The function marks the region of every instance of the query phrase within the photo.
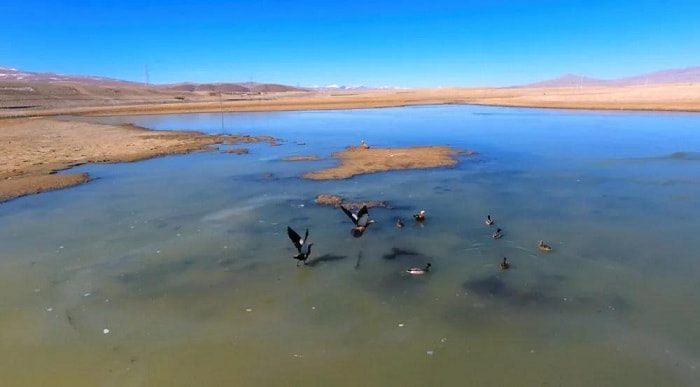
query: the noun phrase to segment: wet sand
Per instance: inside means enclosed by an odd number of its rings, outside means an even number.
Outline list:
[[[337,195],[323,193],[316,196],[314,201],[316,204],[336,207],[340,207],[341,203],[345,208],[352,209],[359,209],[365,206],[369,208],[379,207],[382,208],[388,207],[385,201],[363,201],[359,202],[347,201],[343,198]]]
[[[446,146],[422,146],[402,148],[374,148],[367,149],[357,146],[351,146],[345,150],[334,153],[333,157],[339,160],[339,165],[331,168],[304,173],[302,177],[313,180],[346,179],[357,175],[394,170],[417,169],[452,166],[458,163],[455,157],[459,152]]]
[[[241,135],[229,136],[212,136],[196,132],[178,131],[154,131],[130,125],[109,125],[71,121],[62,121],[50,119],[16,119],[12,120],[0,120],[0,202],[25,195],[72,186],[89,181],[90,177],[85,174],[57,174],[56,172],[75,166],[88,163],[108,163],[137,161],[159,156],[185,153],[207,149],[211,144],[266,141],[274,144],[274,139],[266,136],[254,137]]]
[[[290,156],[283,159],[285,161],[316,161],[320,160],[320,157],[313,155],[301,155],[297,156]]]

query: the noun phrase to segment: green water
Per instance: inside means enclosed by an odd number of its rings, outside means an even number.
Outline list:
[[[181,386],[202,385],[423,386],[428,385],[527,386],[700,386],[700,240],[695,236],[700,206],[700,115],[683,114],[577,112],[460,106],[410,108],[315,112],[226,114],[225,132],[274,135],[284,140],[281,146],[252,145],[250,154],[241,156],[215,152],[167,157],[136,163],[79,167],[98,179],[78,187],[14,200],[0,205],[0,386]],[[338,181],[313,182],[297,178],[302,173],[334,162],[282,162],[285,156],[314,154],[324,157],[362,139],[374,146],[444,144],[480,152],[452,168],[382,173]],[[355,200],[387,200],[392,208],[370,210],[376,222],[361,239],[351,238],[349,221],[339,210],[312,203],[318,193],[333,193]],[[213,114],[105,118],[106,122],[130,122],[159,129],[190,129],[221,133],[221,116]],[[309,227],[314,250],[308,267],[297,267],[285,229],[289,225],[300,232]],[[506,234],[494,241],[483,219],[490,213]],[[403,270],[431,262],[434,270],[421,278],[409,277]],[[428,218],[422,228],[411,220],[411,214],[425,208]],[[555,249],[550,255],[536,250],[541,238]],[[498,267],[503,255],[513,264],[507,272]],[[404,217],[405,228],[394,228],[394,218]]]

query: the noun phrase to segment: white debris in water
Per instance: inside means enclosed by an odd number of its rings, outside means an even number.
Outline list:
[[[225,249],[228,249],[228,246],[226,245],[222,247]]]
[[[429,350],[425,353],[429,356],[433,356],[434,355],[434,351],[433,350]]]
[[[42,290],[39,288],[35,288],[33,291],[36,293],[40,292]]]
[[[159,254],[162,252],[159,250],[157,250],[156,253]]]
[[[399,327],[404,327],[404,324],[403,323],[399,323],[398,326]]]
[[[312,310],[316,310],[316,306],[312,306],[311,310],[312,308]]]
[[[292,354],[293,357],[302,358],[305,356],[298,354]]]
[[[134,228],[133,224],[131,227],[130,225],[130,229],[134,229]]]
[[[89,292],[85,293],[83,295],[84,297],[88,297],[92,294]]]
[[[447,342],[447,339],[448,338],[444,337],[440,339],[441,343],[443,343]]]
[[[301,208],[305,207],[305,205],[303,204],[299,204],[298,207]]]
[[[109,301],[109,299],[105,299],[105,303],[108,303]]]
[[[110,329],[106,328],[103,329],[103,334],[108,334],[110,333]]]
[[[179,233],[177,233],[176,236],[179,237],[182,235]]]
[[[245,312],[246,311],[247,312],[251,312],[254,310],[250,308],[246,308]]]
[[[47,312],[51,312],[54,310],[52,309],[54,308],[50,307],[46,309]]]
[[[532,349],[531,348],[530,353],[535,353],[535,351],[536,350]]]
[[[58,247],[60,248],[58,249],[64,249],[64,246],[62,245]]]

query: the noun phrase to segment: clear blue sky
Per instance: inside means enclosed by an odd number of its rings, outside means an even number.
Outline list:
[[[253,81],[298,84],[303,86],[336,84],[390,85],[394,86],[503,85],[522,84],[571,72],[605,79],[663,69],[700,65],[700,0],[657,1],[639,0],[581,0],[363,1],[271,1],[259,0],[235,1],[153,0],[92,1],[82,0],[0,0],[0,66],[36,71],[96,75],[139,81],[145,80],[144,68],[147,63],[152,84],[187,81]]]

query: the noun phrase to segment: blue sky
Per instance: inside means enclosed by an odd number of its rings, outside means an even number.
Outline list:
[[[147,64],[152,83],[230,81],[275,82],[303,86],[335,84],[387,85],[416,87],[441,86],[515,85],[572,73],[602,78],[612,78],[664,69],[700,65],[700,0],[659,1],[637,0],[603,1],[556,0],[392,1],[214,1],[172,0],[74,1],[0,0],[0,65],[33,71],[97,75],[144,82]]]

